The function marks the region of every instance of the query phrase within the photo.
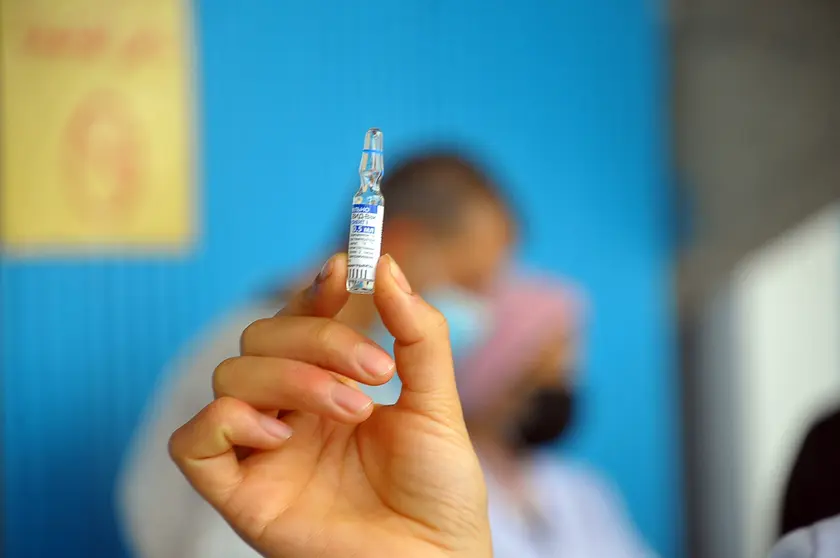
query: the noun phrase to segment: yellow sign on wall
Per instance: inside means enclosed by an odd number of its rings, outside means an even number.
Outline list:
[[[169,249],[185,247],[191,240],[195,229],[193,155],[192,41],[190,7],[185,0],[1,0],[0,9],[2,48],[0,112],[0,237],[7,251],[30,253],[68,249]]]

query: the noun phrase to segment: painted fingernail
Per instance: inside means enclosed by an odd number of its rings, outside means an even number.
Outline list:
[[[367,395],[356,389],[339,382],[334,385],[332,392],[332,399],[339,407],[352,414],[360,414],[374,403]]]
[[[356,346],[356,354],[357,360],[362,369],[369,375],[375,377],[380,377],[390,374],[396,366],[394,360],[388,355],[380,349],[372,345],[365,343],[361,343]]]
[[[260,424],[265,431],[272,436],[282,440],[288,439],[292,434],[292,429],[286,424],[277,420],[270,416],[264,415],[260,415]]]
[[[315,283],[321,283],[327,279],[333,272],[335,266],[334,264],[335,256],[333,256],[324,263],[318,275],[315,280]]]
[[[318,292],[321,285],[333,272],[335,266],[334,261],[336,256],[333,256],[324,263],[321,269],[307,291],[308,298],[313,298]]]
[[[405,276],[396,262],[390,255],[386,255],[389,261],[389,269],[392,275],[400,288],[405,292],[410,294],[412,291],[410,285],[407,280]]]

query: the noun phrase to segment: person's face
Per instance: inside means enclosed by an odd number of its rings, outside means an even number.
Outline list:
[[[512,243],[510,218],[497,203],[482,199],[477,199],[462,210],[456,229],[442,233],[424,232],[413,235],[402,256],[401,267],[408,268],[412,285],[416,284],[419,291],[444,287],[456,287],[479,294],[485,292],[495,277],[499,274],[509,255]]]
[[[391,253],[398,261],[413,288],[420,293],[447,287],[456,287],[479,294],[484,293],[501,270],[509,256],[513,240],[512,223],[510,217],[498,203],[484,198],[477,198],[464,207],[454,230],[437,232],[426,230],[409,222],[392,223],[383,239],[383,251]]]
[[[508,258],[513,240],[510,217],[496,202],[480,199],[465,208],[458,230],[442,247],[443,261],[449,281],[456,285],[471,291],[483,292],[497,275]]]

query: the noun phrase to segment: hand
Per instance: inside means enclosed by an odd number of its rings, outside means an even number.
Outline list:
[[[253,323],[242,336],[242,356],[223,362],[213,374],[217,399],[171,436],[170,454],[197,491],[210,502],[246,541],[265,556],[289,558],[348,556],[400,558],[437,556],[483,558],[492,556],[486,505],[486,490],[479,464],[467,434],[456,389],[446,323],[442,315],[413,293],[391,257],[380,258],[377,271],[375,302],[384,323],[396,340],[394,350],[404,389],[395,406],[374,406],[350,379],[372,385],[385,383],[393,375],[394,364],[388,355],[366,338],[332,319],[346,302],[346,257],[338,254],[328,261],[318,279],[275,317]]]

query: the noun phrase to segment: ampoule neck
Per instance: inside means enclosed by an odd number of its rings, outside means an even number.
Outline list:
[[[383,139],[382,132],[376,128],[370,128],[366,134],[359,167],[359,173],[363,180],[367,179],[375,182],[381,179],[384,170],[383,151]]]
[[[359,187],[358,192],[363,193],[368,192],[372,193],[381,194],[381,191],[379,181],[367,182],[369,181],[362,180]]]
[[[380,185],[381,177],[379,176],[371,176],[359,172],[361,180],[359,184],[359,193],[368,193],[381,195]]]

